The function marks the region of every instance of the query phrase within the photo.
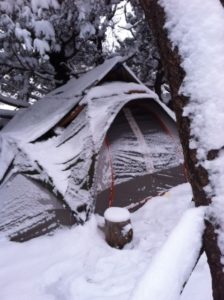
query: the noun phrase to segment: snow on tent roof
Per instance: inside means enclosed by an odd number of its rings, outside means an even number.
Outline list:
[[[28,142],[34,141],[45,133],[51,128],[67,113],[79,102],[82,97],[83,92],[88,88],[100,81],[117,63],[121,62],[125,59],[119,56],[107,60],[101,65],[91,70],[77,79],[73,78],[68,83],[53,91],[43,98],[27,109],[21,110],[4,128],[1,132],[17,138],[18,136],[21,141]]]
[[[174,121],[176,121],[176,117],[174,112],[166,105],[158,98],[160,97],[153,97],[154,99],[162,108]],[[123,65],[124,67],[127,71],[136,81],[137,82],[142,85],[144,85],[147,90],[148,94],[149,93],[153,92],[148,88],[145,85],[134,73],[126,64],[125,62]]]
[[[90,164],[92,159],[93,151],[98,152],[102,144],[107,131],[117,114],[125,104],[132,100],[138,99],[140,94],[142,99],[151,99],[155,97],[154,93],[146,93],[147,89],[144,86],[134,83],[111,82],[100,86],[94,87],[88,92],[83,101],[89,104],[86,107],[70,125],[58,135],[45,141],[30,143],[25,143],[19,147],[26,155],[26,164],[28,164],[28,159],[31,165],[37,162],[51,179],[54,186],[65,198],[70,207],[75,210],[75,206],[78,202],[78,198],[87,198],[83,196],[84,192],[79,184],[74,184],[74,182],[82,182],[87,177]],[[75,174],[72,180],[72,188],[76,194],[74,198],[67,195],[70,193],[69,180],[71,176],[71,169],[70,165],[76,165],[77,161],[77,169],[74,166]],[[136,93],[126,94],[130,90],[134,90]],[[138,91],[146,92],[139,94]],[[50,155],[46,154],[50,151]],[[113,93],[116,89],[116,94]],[[81,159],[83,155],[84,159]]]

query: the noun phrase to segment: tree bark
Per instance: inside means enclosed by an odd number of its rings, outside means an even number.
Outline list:
[[[158,62],[157,72],[155,81],[154,85],[154,89],[157,94],[161,100],[162,91],[161,87],[162,87],[164,75],[164,73],[161,61],[160,59]]]
[[[178,93],[180,87],[185,76],[185,72],[180,65],[181,60],[177,48],[173,49],[169,40],[166,30],[164,29],[165,19],[165,13],[162,7],[159,5],[157,0],[139,0],[145,12],[148,21],[158,45],[162,63],[170,86],[173,105],[176,115],[177,121],[177,125],[185,159],[185,163],[190,184],[191,184],[193,193],[193,199],[196,206],[206,206],[211,203],[211,199],[206,194],[203,188],[209,183],[207,170],[202,167],[197,165],[196,151],[189,148],[190,132],[190,121],[187,117],[183,117],[182,113],[185,106],[189,101],[190,99]],[[206,227],[203,239],[203,246],[207,256],[212,277],[213,297],[216,300],[224,300],[224,279],[223,266],[221,263],[221,253],[217,241],[217,236],[215,232],[215,228],[211,222],[205,221]],[[213,159],[217,156],[217,151],[210,151],[208,159]]]
[[[221,3],[224,7],[224,0],[220,0]]]
[[[59,52],[55,52],[49,53],[50,61],[50,62],[54,68],[55,72],[55,75],[56,87],[58,87],[66,83],[69,79],[69,72],[67,67],[66,66],[67,60],[64,53],[63,49]]]
[[[112,247],[119,249],[121,249],[128,243],[130,243],[133,237],[133,229],[132,229],[130,220],[121,222],[113,222],[109,220],[105,219],[105,235],[107,243]],[[126,229],[127,227],[127,231]]]

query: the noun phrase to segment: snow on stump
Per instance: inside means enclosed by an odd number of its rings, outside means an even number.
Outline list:
[[[128,243],[132,240],[133,235],[133,231],[130,219],[130,215],[129,211],[125,208],[115,207],[111,207],[106,210],[104,214],[105,222],[105,235],[107,243],[111,246],[117,248],[121,249]]]

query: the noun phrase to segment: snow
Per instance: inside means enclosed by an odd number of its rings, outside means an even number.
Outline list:
[[[64,85],[51,92],[49,95],[53,95],[52,96],[60,94],[60,96],[63,92],[67,97],[74,97],[74,95],[78,95],[83,94],[83,92],[87,89],[100,82],[117,64],[121,63],[126,59],[120,56],[116,56],[112,58],[107,60],[102,64],[84,74],[77,79],[74,78],[69,81]]]
[[[148,146],[145,140],[144,136],[141,131],[130,109],[126,108],[123,109],[124,113],[124,114],[132,130],[138,141],[139,147],[141,147],[141,151],[143,155],[146,168],[147,172],[149,173],[153,173],[154,171],[154,166],[152,160],[152,156]]]
[[[26,154],[25,161],[18,164],[18,169],[25,171],[32,166],[41,166],[40,174],[38,178],[45,182],[50,183],[56,193],[57,191],[64,196],[66,201],[73,210],[83,203],[91,203],[90,191],[82,189],[82,183],[87,180],[89,169],[91,164],[94,151],[97,153],[101,147],[108,129],[119,111],[127,102],[139,98],[139,94],[150,102],[155,95],[153,92],[145,93],[146,90],[144,86],[133,83],[115,82],[95,87],[86,92],[86,96],[80,96],[75,98],[60,98],[61,94],[41,100],[24,111],[20,111],[15,117],[10,124],[3,129],[2,134],[3,140],[9,138],[13,140],[19,150]],[[59,120],[64,116],[66,111],[73,106],[83,97],[80,105],[88,103],[88,106],[82,110],[77,118],[65,129],[59,131],[56,129],[57,135],[44,141],[32,143],[28,142],[46,132],[46,128],[50,128]],[[6,171],[6,165],[2,171]],[[18,137],[15,135],[19,130]]]
[[[134,292],[131,299],[134,300],[145,300],[149,299],[154,300],[178,300],[184,284],[188,279],[193,269],[199,255],[202,245],[202,236],[204,229],[204,216],[205,210],[204,206],[199,208],[193,208],[187,211],[181,219],[180,221],[168,238],[165,244],[158,253],[141,279]]]
[[[48,52],[50,51],[50,47],[48,42],[46,40],[38,39],[40,38],[35,38],[33,43],[34,47],[34,50],[40,53],[41,56],[43,56]]]
[[[19,174],[15,176],[12,180],[1,186],[0,191],[0,236],[5,232],[9,235],[19,231],[27,230],[31,226],[36,223],[45,222],[50,219],[54,217],[53,209],[60,209],[62,205],[48,190],[43,188],[37,183]],[[31,189],[32,191],[32,197],[30,197]]]
[[[51,7],[55,9],[58,9],[59,8],[59,4],[57,0],[31,0],[31,4],[33,12],[36,12],[37,13],[39,9],[50,9]]]
[[[12,137],[17,140],[18,138],[22,144],[24,143],[32,141],[36,139],[42,135],[56,124],[75,104],[79,101],[80,97],[75,98],[71,99],[56,97],[51,97],[47,98],[43,98],[27,109],[20,110],[8,125],[0,132]]]
[[[145,99],[144,104],[147,107],[134,107],[128,108],[128,111],[132,113],[132,118],[127,121],[127,113],[127,108],[122,109],[116,117],[115,122],[110,128],[99,154],[97,172],[97,187],[98,191],[106,190],[110,185],[112,177],[116,185],[134,178],[162,170],[171,168],[179,165],[181,160],[183,161],[182,151],[179,149],[180,143],[177,138],[164,131],[164,127],[170,128],[170,123],[163,119],[165,126],[161,128],[161,124],[156,116],[160,116],[160,111],[154,109],[154,113],[145,109],[151,104],[150,109],[152,108],[152,100]],[[102,125],[97,126],[95,130],[92,129],[93,137],[96,130],[102,131],[106,123],[102,123]],[[101,119],[108,113],[104,113],[101,117],[95,117],[94,122],[100,124]],[[106,121],[108,120],[104,117]]]
[[[182,293],[181,300],[189,300],[193,299],[202,300],[212,300],[213,298],[212,293],[212,289],[210,277],[211,276],[207,262],[205,252],[201,257],[195,269],[186,286]]]
[[[189,1],[187,7],[184,2],[176,0],[159,0],[160,4],[165,8],[167,15],[166,27],[168,30],[170,38],[174,46],[178,46],[179,51],[182,58],[182,66],[186,73],[180,92],[187,96],[190,96],[191,100],[185,109],[185,115],[190,117],[192,121],[191,130],[193,137],[194,144],[198,145],[204,155],[211,149],[218,149],[224,145],[224,136],[220,136],[220,131],[224,126],[224,104],[222,100],[222,96],[224,92],[223,79],[224,57],[223,58],[224,46],[224,11],[220,1],[206,0],[193,0]]]
[[[24,41],[27,50],[30,51],[32,50],[32,46],[31,33],[25,29],[21,29],[17,24],[17,27],[15,29],[15,34],[18,39],[22,41]]]
[[[124,222],[130,220],[130,215],[129,211],[125,208],[115,207],[111,207],[107,209],[104,214],[104,218],[108,221],[115,222]]]
[[[91,165],[96,156],[103,144],[107,132],[118,113],[128,103],[134,100],[141,99],[150,102],[153,106],[157,100],[156,94],[148,89],[142,83],[126,82],[109,82],[94,87],[109,71],[123,61],[122,57],[115,57],[107,61],[103,64],[85,74],[78,79],[72,79],[65,85],[56,90],[26,109],[21,109],[9,123],[1,130],[2,149],[0,154],[1,158],[1,163],[0,178],[6,180],[11,176],[13,172],[29,172],[35,170],[35,174],[29,175],[34,179],[47,183],[52,189],[55,194],[59,193],[64,199],[71,209],[75,212],[80,205],[91,206],[93,202],[93,185],[89,179]],[[78,116],[65,128],[59,130],[55,127],[60,120],[78,104],[84,105]],[[139,161],[145,172],[143,159],[140,153],[134,161],[133,169],[137,168],[139,171]],[[4,150],[4,144],[8,144],[9,139],[13,145],[13,151],[8,152]],[[49,131],[51,129],[50,136],[42,140],[36,140]],[[12,162],[13,160],[13,170],[8,173],[6,178],[3,177]],[[126,147],[125,157],[127,158],[129,148]],[[167,158],[167,162],[173,160],[165,154]],[[82,217],[84,222],[86,219],[85,212]],[[160,146],[156,150],[161,151]],[[141,144],[137,146],[141,149]],[[149,148],[146,144],[144,148]],[[132,171],[131,177],[134,176]],[[168,153],[167,149],[164,150]]]
[[[88,38],[93,35],[94,35],[96,31],[94,27],[90,22],[87,22],[83,24],[80,27],[80,38],[84,39]]]
[[[47,20],[38,20],[40,21],[35,21],[33,24],[35,31],[35,36],[39,38],[41,37],[42,39],[43,37],[47,40],[54,40],[55,38],[55,33],[53,25]]]
[[[127,181],[137,176],[142,175],[146,173],[145,163],[140,149],[137,141],[134,136],[132,132],[127,132],[120,137],[117,137],[117,139],[111,143],[110,139],[107,138],[108,143],[104,142],[99,154],[97,170],[97,188],[99,192],[106,189],[110,186],[111,182],[111,176],[113,176],[115,184],[118,184],[122,182]]]
[[[97,228],[97,219],[94,215],[85,225],[56,231],[53,236],[40,237],[21,244],[10,242],[4,238],[0,239],[0,300],[23,300],[27,299],[38,300],[71,300],[75,299],[84,300],[130,300],[137,284],[148,267],[155,265],[156,257],[166,246],[171,237],[176,230],[175,228],[185,211],[189,211],[190,219],[192,220],[192,210],[190,186],[185,184],[172,189],[162,197],[157,197],[153,199],[131,216],[134,233],[133,241],[122,250],[115,249],[108,246],[104,239],[102,231]],[[189,282],[186,287],[186,291],[181,295],[180,300],[212,300],[210,286],[210,277],[204,256],[200,261]],[[189,244],[187,257],[183,257],[184,261],[193,252]],[[195,223],[188,226],[193,229],[197,227]],[[179,240],[174,250],[178,252]],[[181,264],[176,271],[181,272]],[[167,260],[164,266],[171,264]],[[177,230],[181,229],[179,223]],[[189,238],[191,242],[193,234]],[[193,217],[194,221],[198,218]],[[195,238],[197,241],[198,233]]]
[[[55,139],[51,139],[45,142],[36,143],[35,146],[32,144],[28,144],[24,150],[29,154],[29,158],[33,161],[37,161],[43,167],[45,172],[52,178],[54,185],[60,193],[64,195],[66,191],[68,183],[67,179],[69,176],[69,170],[63,172],[64,167],[62,163],[70,160],[75,157],[75,155],[81,151],[80,147],[76,147],[82,145],[81,143],[77,143],[78,139],[72,138],[69,143],[66,143],[59,147],[56,146]],[[46,155],[46,151],[49,149],[51,149],[51,155]]]
[[[1,1],[0,3],[0,7],[1,11],[6,12],[4,13],[11,14],[13,11],[13,2],[11,1]]]
[[[103,64],[85,74],[78,79],[72,79],[65,85],[53,91],[30,107],[26,110],[22,111],[14,117],[15,118],[1,131],[6,134],[17,138],[19,135],[19,139],[23,142],[29,142],[35,140],[45,133],[51,128],[75,106],[81,99],[85,93],[85,90],[100,81],[117,63],[122,62],[123,58],[119,57],[115,57],[108,60]]]
[[[212,205],[208,215],[217,221],[221,226],[219,237],[219,241],[222,253],[224,256],[223,231],[223,203],[224,187],[223,183],[224,177],[224,152],[221,150],[216,159],[210,160],[206,159],[209,151],[223,149],[224,145],[224,135],[222,134],[224,126],[224,100],[223,102],[224,88],[223,82],[224,74],[224,11],[221,1],[205,0],[190,0],[187,4],[183,1],[173,0],[160,0],[159,2],[165,10],[167,18],[165,27],[167,28],[173,47],[177,45],[182,60],[181,64],[186,74],[182,85],[179,92],[190,97],[190,99],[184,110],[184,116],[188,116],[191,121],[191,138],[190,147],[197,150],[197,157],[200,165],[208,171],[209,179],[209,183],[205,188],[206,193],[212,198]]]
[[[92,133],[94,145],[102,145],[103,140],[106,132],[117,114],[122,108],[125,104],[133,100],[141,98],[142,99],[147,99],[150,101],[155,98],[157,98],[156,94],[152,91],[148,92],[146,88],[142,85],[134,83],[116,82],[112,82],[96,87],[92,88],[85,98],[83,99],[81,103],[88,103],[88,112],[87,112],[89,120],[91,132]]]
[[[148,89],[142,84],[141,84],[130,82],[112,81],[114,82],[107,82],[99,86],[94,87],[89,91],[88,95],[88,99],[92,99],[93,100],[104,97],[110,97],[111,95],[126,94],[131,94],[132,91],[135,91],[137,93],[147,93]],[[150,95],[153,99],[157,97],[155,93],[154,92],[150,90],[151,91],[147,94]],[[84,99],[83,102],[85,101]]]
[[[155,100],[163,109],[174,121],[176,121],[176,117],[174,112],[166,105],[161,101],[157,95],[156,94]],[[136,76],[132,70],[124,63],[123,65],[125,69],[129,72],[136,81],[137,82],[140,84],[144,85],[143,82],[140,81]],[[149,93],[153,92],[148,88],[146,86],[146,88]]]

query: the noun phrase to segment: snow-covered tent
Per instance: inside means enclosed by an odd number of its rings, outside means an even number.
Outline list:
[[[0,135],[0,231],[5,232],[13,239],[24,240],[51,230],[61,224],[69,225],[78,222],[84,222],[95,209],[100,213],[109,205],[119,205],[119,199],[115,199],[114,190],[116,185],[120,191],[121,206],[130,206],[132,202],[131,198],[125,200],[125,190],[136,191],[140,193],[138,199],[133,200],[139,205],[144,202],[149,190],[145,185],[148,179],[152,187],[156,177],[161,178],[177,178],[177,183],[184,181],[180,168],[182,156],[173,113],[159,100],[156,94],[142,84],[125,64],[121,57],[115,57],[85,74],[78,79],[72,79],[65,85],[55,90],[30,107],[19,111],[13,119],[5,126]],[[141,128],[141,111],[148,111],[148,117],[143,120],[143,129],[140,130],[131,112],[135,109],[140,116],[139,124]],[[123,112],[129,127],[121,125]],[[154,190],[157,194],[163,190],[160,186]],[[148,131],[149,127],[152,131],[144,135],[141,131]],[[165,190],[174,184],[167,182]],[[131,181],[131,190],[126,184]],[[163,168],[169,171],[163,173]]]

